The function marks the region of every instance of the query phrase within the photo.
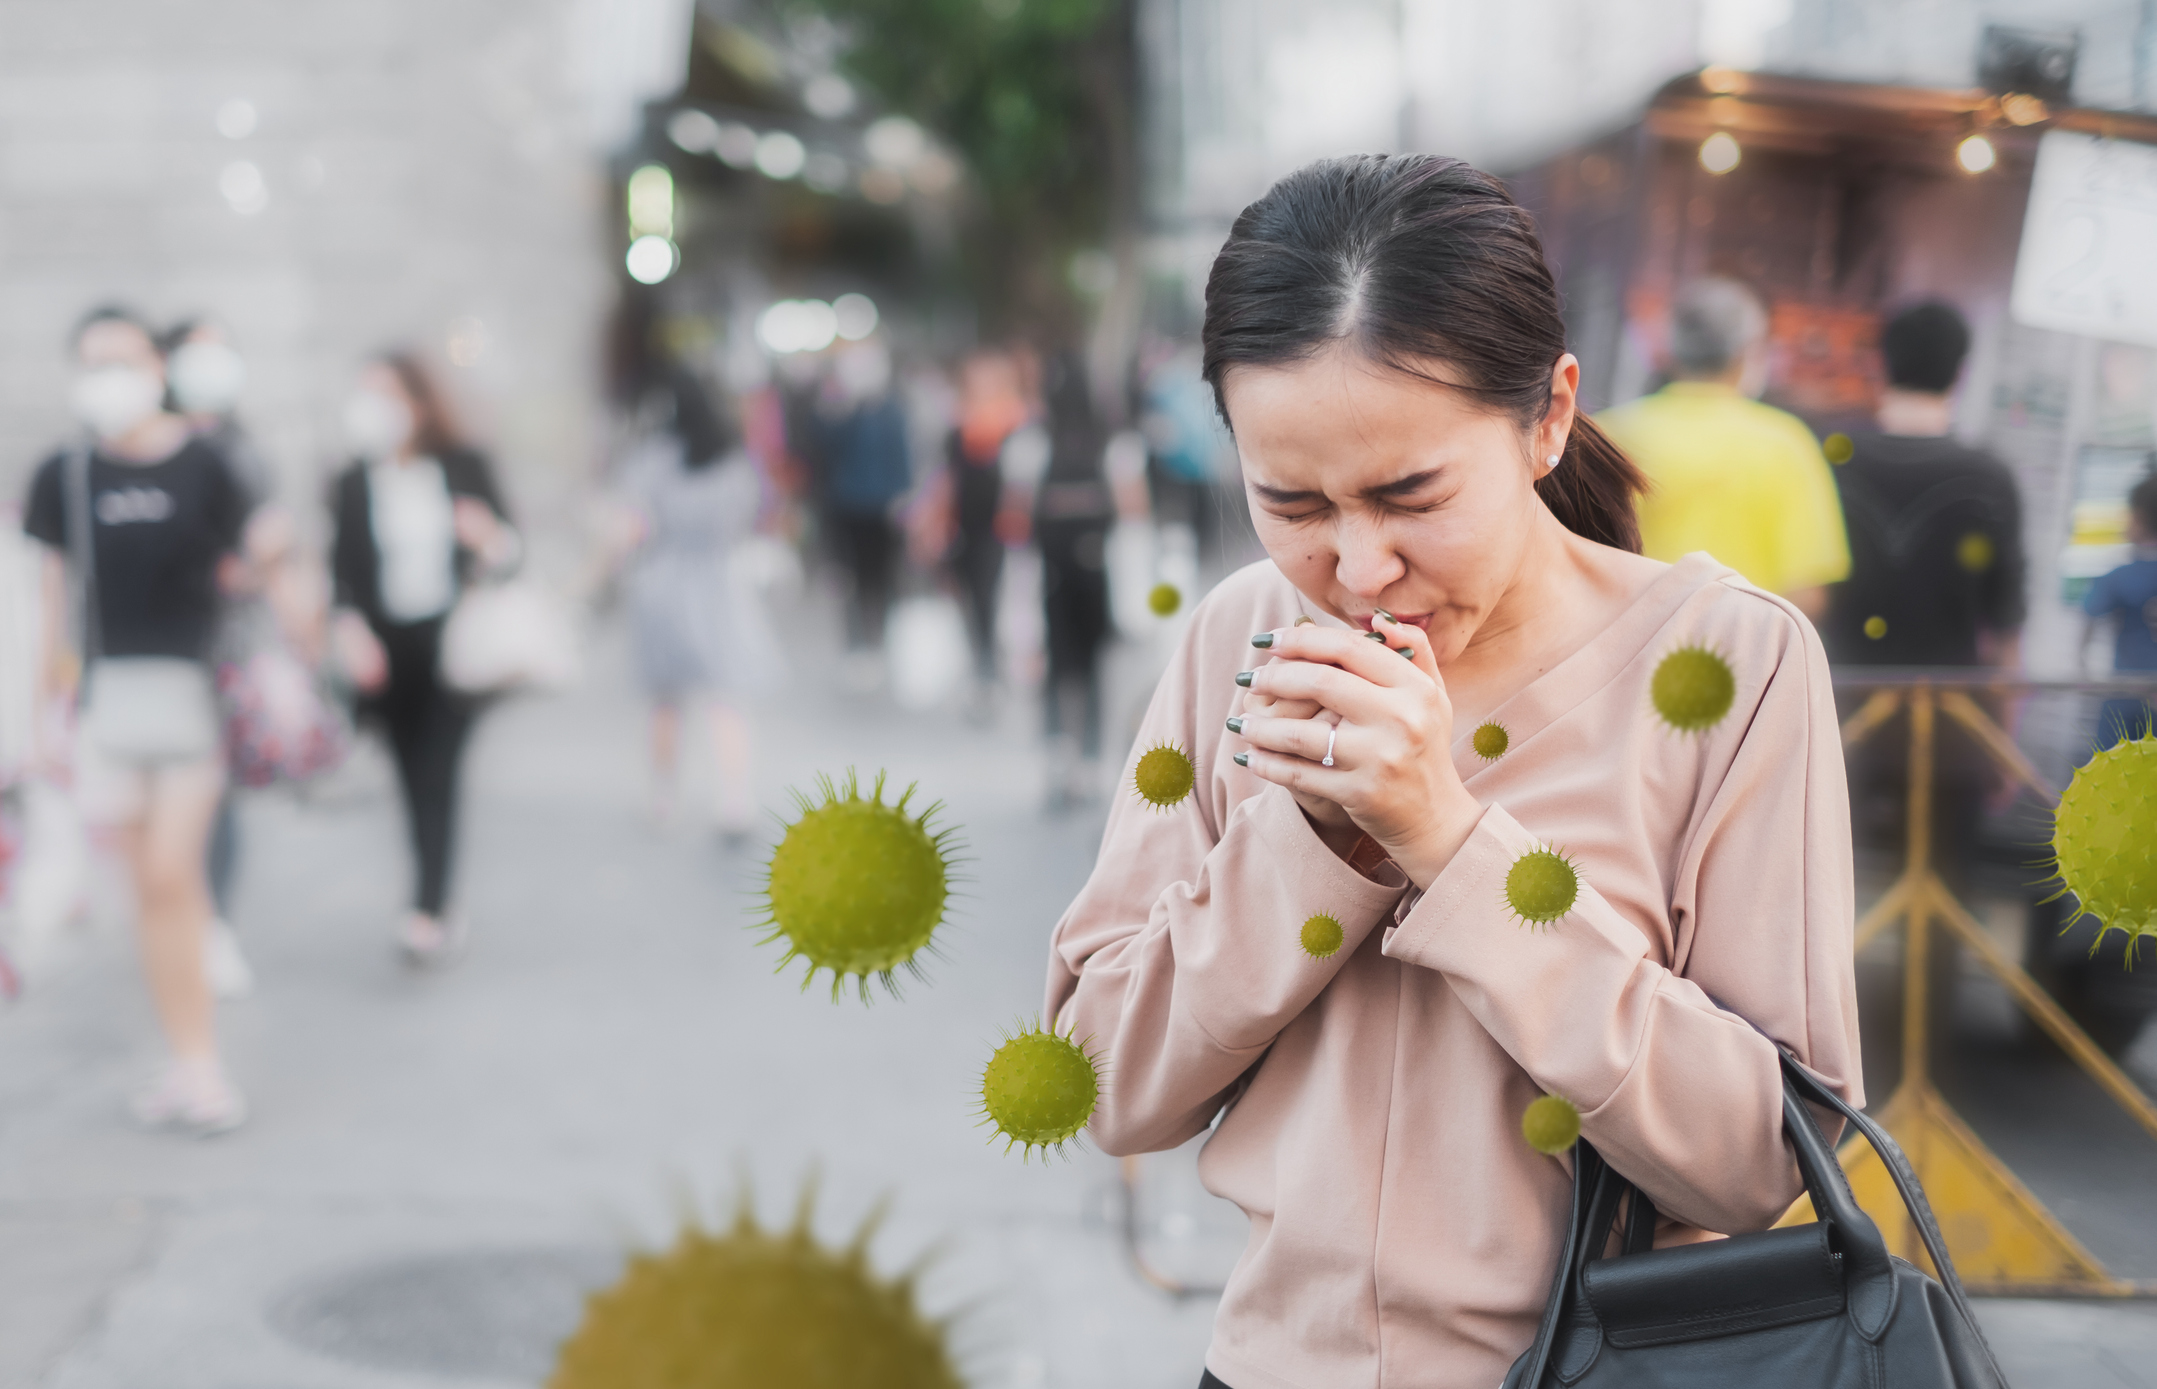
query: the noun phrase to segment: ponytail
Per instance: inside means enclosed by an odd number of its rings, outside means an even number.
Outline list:
[[[1536,482],[1535,491],[1554,516],[1571,531],[1593,541],[1638,554],[1642,548],[1634,499],[1648,488],[1647,479],[1618,446],[1584,413],[1575,416],[1559,465]]]

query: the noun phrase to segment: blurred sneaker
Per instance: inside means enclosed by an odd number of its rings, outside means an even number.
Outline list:
[[[452,913],[438,918],[414,911],[408,916],[399,938],[399,953],[405,964],[416,971],[447,967],[463,957],[468,941],[468,929],[462,917]]]
[[[232,1131],[246,1122],[247,1108],[244,1097],[216,1061],[172,1061],[154,1081],[135,1096],[129,1105],[134,1118],[145,1127],[170,1128],[205,1137]]]
[[[251,995],[255,986],[255,975],[231,927],[221,919],[211,921],[204,943],[204,971],[206,980],[214,996],[227,1001],[243,999]]]

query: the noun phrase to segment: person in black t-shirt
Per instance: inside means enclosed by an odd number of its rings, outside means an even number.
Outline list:
[[[239,545],[249,506],[223,459],[162,406],[166,388],[161,357],[145,324],[122,310],[101,308],[84,320],[75,337],[78,374],[70,400],[91,437],[46,459],[32,479],[24,530],[47,547],[43,571],[47,647],[39,678],[41,698],[72,707],[79,681],[86,694],[71,753],[48,745],[43,760],[61,777],[71,776],[85,817],[114,829],[133,870],[145,968],[172,1062],[134,1104],[138,1119],[209,1133],[232,1128],[244,1120],[244,1102],[220,1063],[203,960],[210,906],[204,868],[206,842],[225,777],[219,730],[205,659],[219,611],[219,562]],[[70,603],[70,569],[79,569],[87,535],[87,601]],[[40,719],[40,728],[66,725],[65,719]],[[69,631],[77,632],[78,651],[66,649]]]
[[[1969,329],[1953,306],[1934,300],[1902,309],[1883,328],[1881,347],[1888,383],[1877,413],[1879,429],[1852,432],[1848,457],[1834,471],[1849,537],[1852,565],[1850,578],[1832,588],[1821,634],[1831,662],[1844,665],[2019,668],[2027,572],[2018,488],[2008,468],[1995,456],[1952,439],[1951,395],[1969,346]],[[1935,841],[1941,869],[1952,885],[1964,877],[1987,795],[1999,786],[1999,775],[1984,750],[1956,722],[1936,721]],[[1851,751],[1854,817],[1882,828],[1901,823],[1906,793],[1907,722],[1900,717]]]

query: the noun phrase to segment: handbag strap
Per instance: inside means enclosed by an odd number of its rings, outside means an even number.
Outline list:
[[[1574,1270],[1589,1211],[1603,1166],[1598,1153],[1585,1139],[1579,1139],[1573,1147],[1572,1205],[1557,1269],[1523,1377],[1519,1381],[1518,1389],[1537,1389],[1543,1382],[1574,1277]]]
[[[85,670],[101,653],[102,645],[95,576],[94,531],[90,479],[91,461],[89,448],[77,443],[64,454],[63,465],[66,493],[65,518],[71,574],[70,593]]]

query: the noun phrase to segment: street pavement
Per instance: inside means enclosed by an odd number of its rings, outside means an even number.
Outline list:
[[[725,1214],[743,1191],[775,1222],[813,1182],[817,1229],[839,1242],[887,1202],[872,1249],[887,1272],[926,1262],[919,1295],[931,1314],[946,1315],[976,1389],[1186,1389],[1196,1381],[1213,1308],[1205,1294],[1176,1298],[1141,1279],[1123,1245],[1117,1163],[1090,1150],[1032,1163],[989,1145],[975,1115],[978,1073],[1001,1032],[1039,1008],[1047,929],[1092,865],[1100,808],[1049,817],[1031,707],[1010,705],[990,729],[836,693],[812,677],[760,717],[758,794],[775,811],[819,773],[880,769],[942,801],[965,843],[964,892],[926,981],[868,1006],[772,973],[778,948],[757,944],[755,887],[764,844],[730,851],[699,827],[657,832],[642,817],[641,717],[610,635],[586,684],[572,695],[505,706],[486,719],[471,762],[461,894],[476,928],[471,955],[454,970],[414,979],[395,964],[388,941],[407,875],[384,762],[371,751],[305,801],[274,793],[247,799],[239,928],[261,977],[258,995],[224,1012],[230,1058],[257,1111],[245,1130],[207,1142],[133,1131],[121,1103],[157,1054],[126,930],[110,898],[0,1021],[0,1389],[480,1389],[539,1383],[586,1290],[610,1278],[625,1250],[663,1242],[687,1209]],[[2016,1386],[2157,1386],[2157,1320],[2146,1303],[1991,1302],[1983,1309]],[[1189,1152],[1146,1159],[1136,1225],[1153,1271],[1203,1284],[1223,1274],[1241,1241],[1241,1217],[1196,1189]],[[1111,744],[1127,729],[1160,652],[1160,641],[1119,654]]]

